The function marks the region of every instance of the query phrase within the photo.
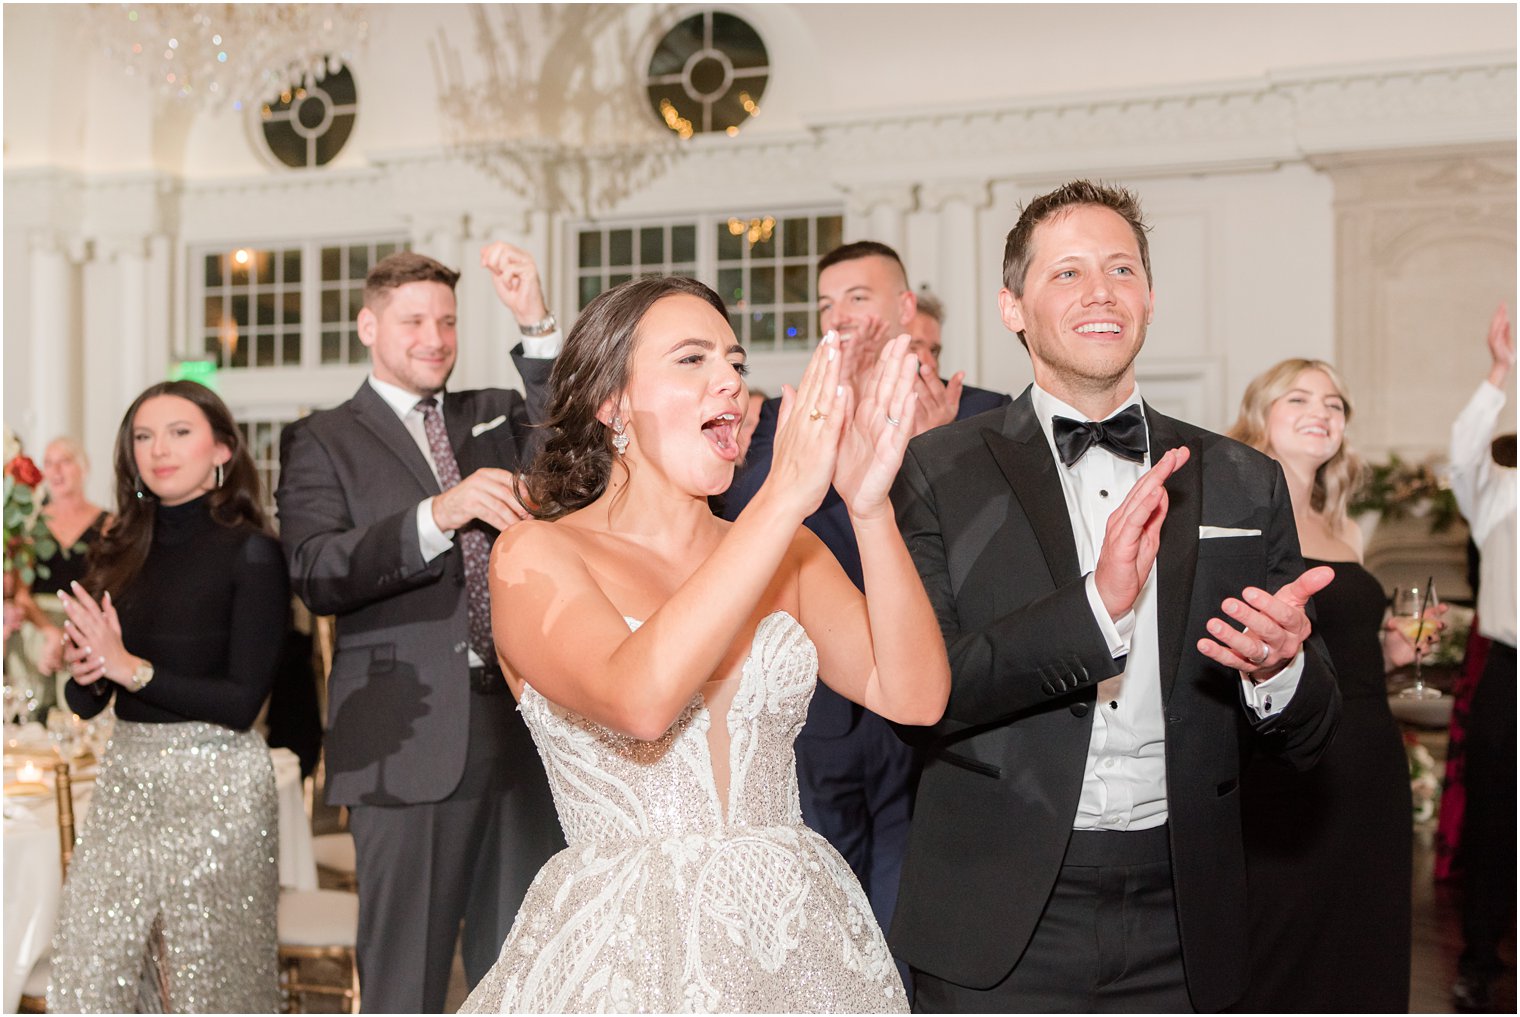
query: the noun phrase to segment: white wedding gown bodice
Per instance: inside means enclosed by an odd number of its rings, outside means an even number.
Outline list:
[[[793,616],[779,611],[761,621],[720,729],[700,692],[661,738],[650,742],[629,738],[563,709],[526,686],[519,706],[544,763],[568,847],[548,861],[530,888],[496,965],[470,996],[461,1012],[906,1012],[907,1001],[895,966],[856,877],[836,851],[801,822],[793,742],[804,721],[816,680],[818,654]]]

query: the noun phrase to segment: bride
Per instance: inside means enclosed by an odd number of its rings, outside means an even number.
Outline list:
[[[895,524],[888,493],[913,428],[915,360],[904,337],[889,344],[859,405],[839,379],[839,344],[826,335],[796,390],[786,389],[771,474],[751,504],[732,524],[711,515],[706,498],[728,488],[740,451],[737,438],[748,400],[744,359],[719,296],[693,279],[634,280],[601,294],[583,311],[554,369],[548,443],[523,480],[539,517],[506,530],[492,550],[491,597],[498,654],[544,762],[568,846],[545,865],[530,889],[496,965],[466,1001],[465,1012],[654,1011],[878,1012],[907,1010],[900,978],[861,888],[839,854],[801,822],[792,745],[818,677],[847,697],[898,723],[931,725],[946,708],[950,676],[938,624]],[[867,597],[858,592],[819,539],[801,525],[833,484],[849,508],[861,549]]]

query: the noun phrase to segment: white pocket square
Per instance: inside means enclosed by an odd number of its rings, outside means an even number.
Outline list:
[[[475,424],[472,428],[471,433],[472,437],[478,436],[499,426],[507,419],[505,415],[500,415],[489,421]]]
[[[1199,526],[1199,539],[1258,536],[1262,535],[1260,529],[1245,529],[1211,526]]]

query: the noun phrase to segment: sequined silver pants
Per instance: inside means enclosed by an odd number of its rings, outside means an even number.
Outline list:
[[[161,918],[166,971],[155,973],[167,982],[169,1008],[174,1012],[273,1012],[277,1006],[276,924],[278,888],[275,779],[267,747],[258,735],[206,723],[146,724],[118,720],[103,757],[95,791],[63,891],[48,999],[49,1012],[131,1012],[137,1008],[150,928]]]

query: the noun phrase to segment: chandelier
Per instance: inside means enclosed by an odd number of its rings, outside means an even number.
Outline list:
[[[579,212],[588,216],[611,207],[662,174],[679,154],[679,139],[653,119],[643,101],[643,82],[635,55],[663,8],[613,4],[473,4],[472,56],[451,43],[442,27],[430,45],[438,86],[440,121],[448,148],[542,210]]]
[[[319,81],[349,62],[367,37],[368,25],[364,5],[273,3],[170,4],[91,4],[94,20],[107,56],[123,64],[127,75],[142,77],[172,99],[209,108],[256,108],[263,100],[309,81]]]

